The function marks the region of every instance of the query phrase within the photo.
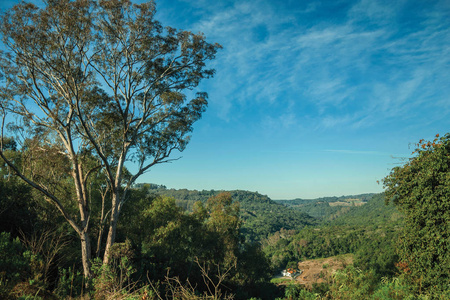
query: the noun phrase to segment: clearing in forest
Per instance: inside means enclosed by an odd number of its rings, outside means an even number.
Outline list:
[[[286,284],[289,282],[301,284],[310,289],[314,283],[318,284],[323,283],[330,283],[332,280],[332,275],[336,270],[340,270],[344,269],[347,265],[353,264],[353,254],[345,254],[347,255],[342,255],[325,258],[315,259],[303,261],[298,263],[298,270],[301,270],[301,274],[294,279],[283,281],[278,281],[282,284]],[[289,277],[283,277],[287,279]]]

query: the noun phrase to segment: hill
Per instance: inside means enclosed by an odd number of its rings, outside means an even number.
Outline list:
[[[267,196],[254,192],[238,190],[228,191],[231,195],[233,200],[240,203],[240,213],[243,223],[241,230],[247,241],[258,241],[282,229],[291,230],[299,230],[305,226],[317,224],[317,220],[304,212],[294,209],[272,200]],[[196,201],[206,202],[208,198],[225,191],[207,190],[202,191],[182,189],[168,189],[164,186],[148,185],[150,192],[155,194],[174,198],[177,204],[188,211],[192,211],[193,206]],[[138,188],[143,185],[137,185]]]
[[[398,225],[398,222],[402,217],[400,213],[392,203],[386,206],[384,193],[374,194],[364,205],[351,207],[346,210],[342,210],[330,215],[322,221],[331,225],[340,226],[348,225],[355,226],[380,226],[387,227],[392,226],[394,227]]]
[[[359,194],[361,195],[356,195],[336,197],[325,197],[313,199],[301,199],[299,198],[291,200],[274,200],[278,203],[280,203],[288,207],[293,208],[308,214],[316,218],[326,219],[333,215],[341,213],[349,210],[349,207],[362,206],[367,203],[375,194]]]
[[[263,249],[267,256],[271,258],[272,266],[276,269],[283,269],[287,263],[309,259],[322,258],[350,253],[355,254],[355,262],[358,267],[377,270],[378,274],[393,275],[395,271],[394,263],[398,261],[395,252],[395,243],[402,225],[402,216],[393,205],[385,205],[384,193],[372,195],[364,204],[357,206],[331,206],[339,209],[334,212],[323,216],[317,226],[304,228],[297,232],[279,231],[262,241]],[[336,198],[328,203],[341,203],[343,199]]]

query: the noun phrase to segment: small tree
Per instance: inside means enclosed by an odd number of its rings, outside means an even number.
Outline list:
[[[386,189],[386,202],[392,201],[405,216],[405,223],[398,247],[400,259],[399,267],[404,271],[405,275],[412,279],[417,292],[433,292],[437,294],[449,289],[450,279],[450,145],[450,133],[441,138],[437,135],[435,140],[431,142],[421,141],[417,144],[417,148],[414,152],[415,156],[408,161],[405,165],[394,168],[384,180],[384,185]]]
[[[14,173],[31,186],[45,195],[45,199],[56,207],[80,237],[84,275],[90,277],[91,238],[90,231],[92,217],[89,190],[94,177],[105,176],[110,196],[108,228],[103,263],[108,265],[111,247],[115,240],[117,222],[129,190],[136,179],[156,164],[167,162],[173,150],[183,151],[188,143],[193,124],[200,118],[207,105],[207,93],[198,93],[189,102],[184,91],[196,88],[202,79],[213,76],[214,70],[205,68],[206,61],[213,59],[220,45],[207,43],[203,35],[161,26],[155,19],[155,3],[151,2],[137,5],[127,0],[46,0],[43,9],[29,3],[19,3],[1,17],[0,31],[6,52],[0,52],[0,72],[3,78],[0,88],[1,141],[0,156]],[[6,138],[13,136],[24,158],[40,166],[33,168],[22,159],[9,156]],[[134,163],[135,172],[126,176],[123,166],[130,161]],[[43,176],[49,156],[57,165]],[[71,188],[63,194],[54,186],[63,183]]]

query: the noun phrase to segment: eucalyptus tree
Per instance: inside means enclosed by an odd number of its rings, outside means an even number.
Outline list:
[[[14,174],[45,195],[45,199],[56,207],[80,237],[84,275],[90,277],[91,239],[90,235],[91,205],[88,189],[94,177],[100,174],[106,177],[111,196],[107,240],[104,249],[103,263],[108,264],[110,251],[115,239],[116,228],[120,213],[127,200],[127,194],[135,180],[156,164],[170,161],[172,152],[185,150],[193,124],[199,119],[207,107],[207,93],[193,91],[202,79],[212,77],[215,70],[207,68],[206,62],[214,58],[221,45],[208,43],[203,35],[162,26],[155,18],[155,3],[134,4],[126,0],[47,0],[41,8],[23,1],[2,15],[0,27],[4,49],[0,54],[0,70],[1,74],[0,97],[1,133],[0,156]],[[51,173],[47,176],[34,176],[22,159],[9,156],[5,141],[13,137],[20,150],[32,161],[40,152],[41,161],[50,163],[50,156],[59,167],[50,167]],[[51,186],[58,183],[57,179],[64,180],[64,185],[70,185],[71,192],[61,193]],[[132,161],[134,173],[124,175],[124,166]],[[40,168],[47,169],[45,162]]]

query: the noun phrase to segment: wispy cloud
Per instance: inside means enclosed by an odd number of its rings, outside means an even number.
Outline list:
[[[221,1],[211,5],[203,0],[188,2],[203,14],[193,26],[192,31],[204,31],[209,40],[221,43],[224,47],[214,63],[217,70],[215,79],[207,83],[211,98],[211,106],[220,118],[231,122],[252,111],[259,114],[262,124],[283,115],[293,115],[296,120],[308,120],[309,124],[294,123],[325,129],[338,125],[350,128],[370,127],[391,120],[407,121],[413,118],[419,118],[423,109],[431,110],[447,102],[449,93],[450,35],[449,4],[444,1],[427,5],[427,9],[413,7],[420,2],[405,1],[387,2],[370,0],[344,1],[344,10],[337,13],[327,12],[327,2],[314,1],[292,10],[287,5],[264,0]],[[410,14],[416,23],[409,21]]]

